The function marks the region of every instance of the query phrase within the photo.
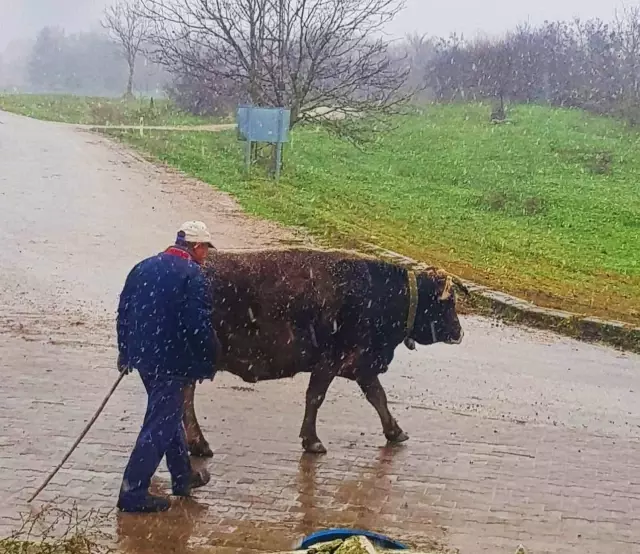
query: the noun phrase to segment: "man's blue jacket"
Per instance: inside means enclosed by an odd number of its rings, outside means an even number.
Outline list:
[[[117,321],[119,364],[122,368],[136,369],[141,373],[191,381],[213,378],[215,371],[217,340],[212,320],[212,289],[200,267],[184,249],[173,247],[166,251],[138,263],[129,273],[120,297]]]

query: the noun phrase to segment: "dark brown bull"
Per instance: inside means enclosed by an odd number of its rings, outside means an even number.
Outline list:
[[[306,407],[300,434],[304,450],[313,453],[327,452],[316,432],[317,413],[334,378],[338,376],[356,381],[379,415],[386,438],[391,442],[402,442],[408,439],[388,409],[386,395],[378,376],[386,371],[394,355],[395,348],[404,341],[409,348],[441,342],[452,344],[461,343],[463,333],[456,311],[452,277],[441,271],[430,269],[414,272],[398,265],[348,252],[292,249],[243,253],[215,252],[203,267],[214,288],[214,321],[221,347],[218,370],[229,372],[250,383],[291,377],[303,371],[311,374],[306,396]],[[212,452],[199,427],[194,408],[195,384],[185,392],[185,425],[190,452],[195,456],[211,456]]]

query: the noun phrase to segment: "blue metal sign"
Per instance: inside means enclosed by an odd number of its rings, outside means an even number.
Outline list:
[[[290,110],[283,108],[264,108],[247,105],[239,105],[237,112],[237,127],[240,140],[251,142],[283,143],[288,141],[290,118]]]

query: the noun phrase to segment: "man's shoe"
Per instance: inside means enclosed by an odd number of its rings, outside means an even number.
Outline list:
[[[167,511],[170,507],[170,503],[169,499],[148,494],[143,497],[134,499],[121,495],[116,506],[121,512],[132,513],[154,513]]]
[[[186,497],[190,496],[193,489],[204,486],[209,483],[211,478],[210,473],[205,469],[198,471],[192,472],[190,476],[188,485],[182,487],[174,486],[173,489],[173,493],[175,496]]]

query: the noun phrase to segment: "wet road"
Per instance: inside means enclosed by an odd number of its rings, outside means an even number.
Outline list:
[[[389,533],[421,546],[428,546],[430,537],[466,552],[512,552],[520,541],[534,552],[640,552],[640,358],[540,333],[499,326],[485,319],[466,318],[464,344],[423,348],[414,353],[401,349],[384,381],[397,419],[412,438],[403,448],[385,449],[377,417],[355,387],[336,381],[319,416],[319,432],[331,452],[319,459],[302,456],[298,440],[306,378],[249,386],[226,374],[200,387],[197,402],[202,426],[216,454],[208,464],[215,478],[193,501],[183,502],[161,517],[111,517],[121,548],[131,553],[195,551],[213,544],[221,549],[282,549],[307,532],[329,525],[357,525]],[[5,239],[0,265],[0,360],[2,383],[0,454],[0,533],[14,527],[28,497],[79,434],[114,379],[113,317],[119,289],[129,268],[141,257],[165,247],[173,238],[173,229],[185,219],[202,218],[213,230],[217,246],[236,248],[274,244],[292,237],[272,226],[244,216],[229,198],[203,185],[142,162],[119,147],[89,133],[0,113],[0,231]],[[82,509],[114,506],[123,468],[145,410],[142,387],[134,375],[126,379],[89,435],[40,498],[67,504],[76,501]],[[167,488],[168,474],[161,473],[156,486]]]

